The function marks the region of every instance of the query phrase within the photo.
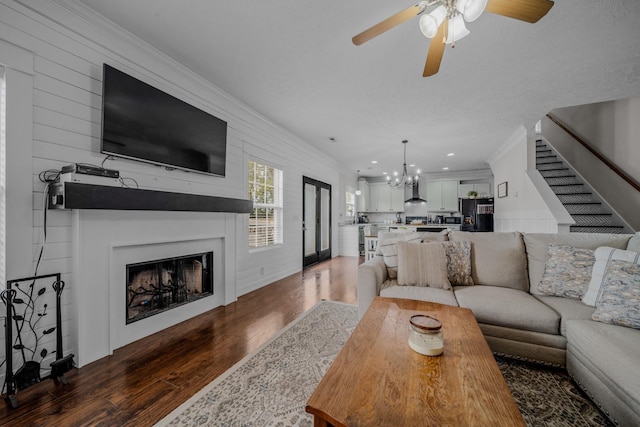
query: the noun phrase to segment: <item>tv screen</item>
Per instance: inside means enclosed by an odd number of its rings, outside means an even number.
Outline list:
[[[103,84],[103,106],[101,152],[110,155],[138,160],[169,167],[221,176],[225,176],[227,123],[222,120],[116,69],[104,63]]]

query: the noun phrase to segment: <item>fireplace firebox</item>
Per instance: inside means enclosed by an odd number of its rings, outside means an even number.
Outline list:
[[[152,316],[173,308],[213,295],[213,252],[202,253],[131,264],[126,265],[127,306],[126,319],[127,324]]]

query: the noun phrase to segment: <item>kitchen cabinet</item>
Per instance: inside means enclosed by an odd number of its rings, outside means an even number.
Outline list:
[[[340,225],[339,228],[339,245],[338,252],[340,256],[360,256],[359,247],[359,225]]]
[[[468,198],[468,191],[475,191],[478,195],[479,198],[484,197],[491,197],[491,185],[489,182],[477,183],[464,183],[460,182],[458,189],[458,196],[461,198]]]
[[[370,195],[370,201],[369,212],[404,212],[404,189],[395,189],[391,187],[386,183],[373,183],[369,185]]]
[[[458,212],[458,181],[449,180],[451,181],[431,181],[427,182],[427,208],[429,212]]]
[[[369,184],[363,180],[358,180],[358,188],[361,192],[361,195],[356,195],[356,210],[360,213],[365,212],[369,212],[370,206],[370,191]]]

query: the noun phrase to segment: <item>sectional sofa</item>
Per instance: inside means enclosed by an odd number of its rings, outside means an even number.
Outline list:
[[[547,234],[503,233],[473,233],[452,231],[440,233],[380,233],[377,256],[360,266],[358,272],[358,304],[361,317],[376,296],[417,299],[464,307],[472,310],[491,349],[497,354],[566,368],[575,381],[616,425],[640,426],[640,269],[640,236],[590,233]]]

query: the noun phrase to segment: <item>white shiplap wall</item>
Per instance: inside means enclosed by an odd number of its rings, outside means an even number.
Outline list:
[[[241,295],[301,269],[302,259],[302,176],[306,175],[331,184],[333,191],[333,217],[338,218],[344,186],[341,177],[352,175],[336,162],[171,59],[74,1],[15,1],[1,0],[0,5],[0,40],[33,54],[33,92],[21,94],[33,102],[32,164],[23,165],[23,177],[32,183],[33,225],[27,234],[32,241],[31,252],[18,255],[36,260],[42,238],[43,218],[42,202],[44,185],[38,180],[38,173],[47,169],[58,169],[72,162],[101,164],[104,158],[99,152],[101,113],[102,64],[107,63],[228,122],[227,177],[222,178],[178,171],[169,171],[152,165],[126,160],[106,161],[105,167],[121,170],[123,176],[133,178],[144,188],[230,197],[247,198],[246,163],[250,157],[261,158],[284,166],[285,229],[284,244],[278,249],[250,253],[247,248],[247,215],[238,215],[236,222],[238,239],[236,243],[237,294]],[[47,221],[47,243],[39,274],[61,272],[69,290],[82,284],[74,283],[72,276],[71,212],[49,211]],[[333,219],[333,243],[337,250],[337,219]],[[66,291],[64,303],[68,310],[71,299]],[[0,65],[9,63],[9,59],[0,57]],[[65,348],[74,347],[67,338]],[[21,208],[9,205],[8,210]]]

